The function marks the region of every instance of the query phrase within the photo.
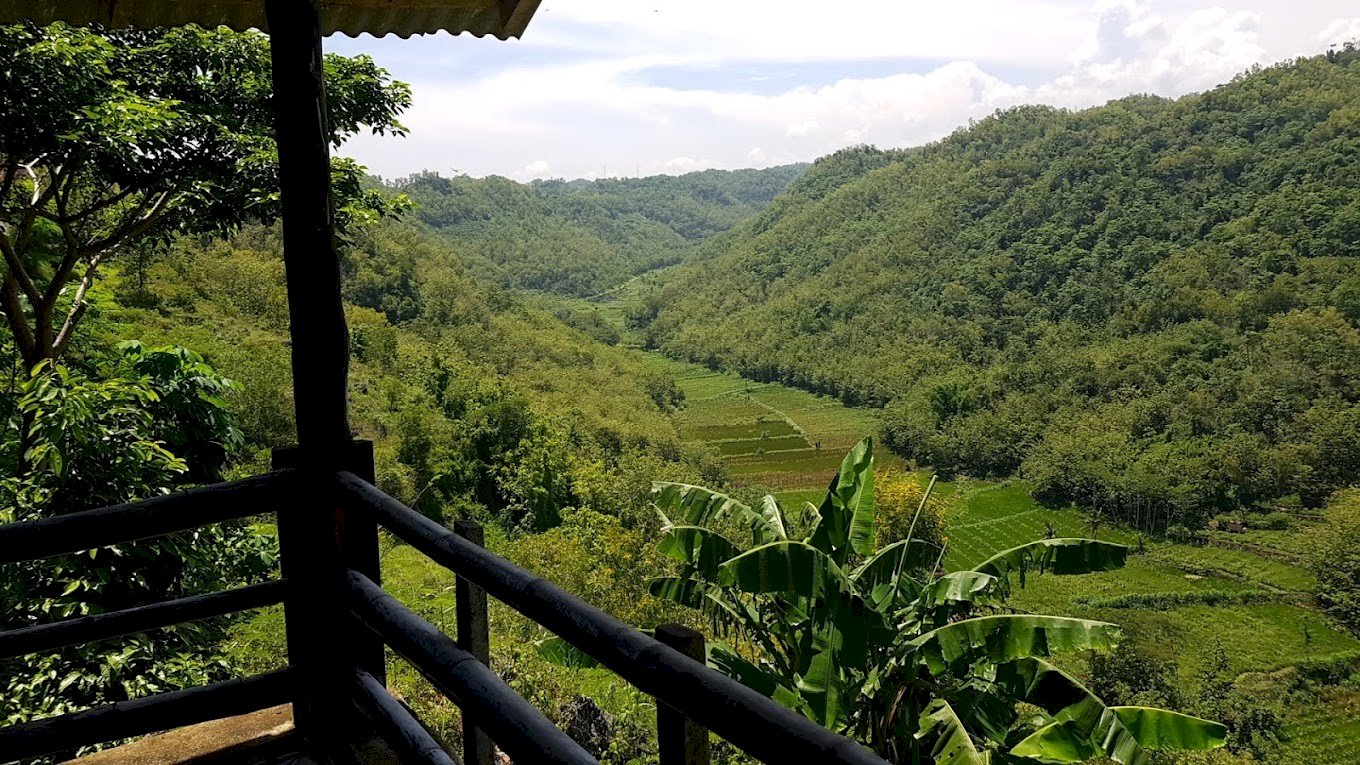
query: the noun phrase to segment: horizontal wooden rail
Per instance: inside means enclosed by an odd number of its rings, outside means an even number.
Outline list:
[[[186,597],[154,604],[0,632],[0,660],[72,645],[88,643],[220,615],[272,605],[283,601],[286,587],[285,580],[274,580],[240,588]]]
[[[340,473],[340,483],[355,508],[372,512],[379,523],[438,563],[485,589],[488,593],[587,653],[637,688],[676,708],[753,756],[767,763],[804,762],[885,765],[885,761],[852,740],[835,734],[753,690],[659,642],[537,576],[476,545],[409,508],[353,474]]]
[[[279,671],[122,702],[0,729],[0,762],[20,761],[53,752],[74,750],[79,747],[155,732],[251,712],[289,702],[293,689],[288,670]]]
[[[384,686],[369,673],[360,669],[356,670],[353,688],[355,705],[374,725],[377,732],[397,756],[399,762],[423,765],[457,765],[457,761],[445,751],[416,718],[389,694]]]
[[[294,471],[276,471],[236,481],[209,485],[146,500],[73,513],[31,521],[0,525],[0,564],[32,560],[157,536],[274,510],[281,495],[278,490]]]
[[[384,642],[414,666],[437,688],[462,707],[475,712],[479,724],[514,762],[529,765],[544,763],[568,765],[597,765],[597,761],[473,656],[360,573],[349,570],[347,574],[348,598],[351,609],[360,622],[383,638]]]

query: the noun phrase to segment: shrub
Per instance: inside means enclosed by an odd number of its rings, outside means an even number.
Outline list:
[[[912,537],[942,547],[946,539],[945,518],[946,501],[934,494],[921,506],[926,493],[918,478],[908,473],[890,471],[877,478],[875,493],[875,505],[877,514],[876,544],[881,548],[907,538],[910,531]],[[917,518],[918,507],[921,511]]]
[[[1330,616],[1353,632],[1360,632],[1360,489],[1346,489],[1335,494],[1328,503],[1326,510],[1326,522],[1319,532],[1318,553],[1313,564],[1318,578],[1317,595],[1319,603]]]

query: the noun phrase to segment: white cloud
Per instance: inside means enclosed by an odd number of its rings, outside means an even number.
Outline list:
[[[1320,51],[1329,43],[1360,34],[1349,0],[1275,0],[987,0],[930,4],[880,0],[840,7],[807,0],[788,0],[778,5],[720,0],[650,0],[645,4],[608,0],[546,0],[523,42],[500,44],[462,38],[405,41],[390,68],[413,85],[415,105],[402,119],[412,129],[408,139],[357,137],[344,149],[387,177],[425,168],[457,167],[473,174],[506,173],[520,177],[601,175],[622,170],[644,174],[805,161],[857,142],[899,147],[934,140],[999,108],[1033,102],[1080,108],[1138,91],[1173,96],[1214,86],[1251,65]],[[367,49],[361,41],[338,41],[343,53]],[[475,55],[477,66],[460,62],[459,50]],[[734,74],[756,66],[756,77]]]
[[[1317,35],[1316,39],[1324,44],[1331,45],[1337,45],[1347,42],[1360,40],[1360,16],[1351,18],[1339,18],[1334,20],[1324,28],[1322,32]]]

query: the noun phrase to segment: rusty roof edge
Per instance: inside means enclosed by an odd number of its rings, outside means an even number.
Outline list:
[[[539,0],[453,0],[441,3],[436,0],[397,0],[384,3],[371,0],[319,0],[323,34],[341,33],[353,38],[366,33],[380,38],[392,33],[402,38],[445,31],[457,36],[467,32],[478,38],[489,36],[502,40],[521,37],[539,5]],[[197,25],[209,28],[223,26],[238,30],[257,29],[268,32],[260,0],[197,0],[166,3],[155,0],[0,0],[0,24],[28,19],[41,24],[63,21],[74,24],[99,24],[113,28]]]

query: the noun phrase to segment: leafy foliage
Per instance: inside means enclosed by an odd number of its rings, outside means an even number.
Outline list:
[[[219,469],[240,443],[240,435],[218,394],[232,386],[196,355],[177,347],[153,348],[130,344],[116,357],[87,374],[44,361],[16,385],[13,411],[7,417],[0,448],[5,478],[0,483],[0,523],[29,520],[157,495]],[[152,603],[259,579],[274,566],[273,538],[261,536],[239,521],[144,541],[6,566],[0,584],[0,629],[12,629]],[[4,661],[0,671],[0,725],[222,679],[229,670],[215,652],[226,622],[217,618],[121,639],[116,646],[90,644]]]
[[[1314,564],[1318,579],[1317,598],[1331,616],[1354,632],[1360,633],[1360,490],[1348,489],[1337,493],[1329,502],[1326,509],[1327,524],[1321,528],[1318,551]]]
[[[848,453],[819,507],[809,504],[796,523],[771,496],[757,510],[726,495],[694,486],[660,483],[653,492],[664,535],[658,550],[678,563],[678,575],[653,579],[651,594],[700,611],[742,649],[714,644],[709,663],[736,679],[829,728],[857,737],[894,762],[983,763],[1004,757],[1013,762],[1077,762],[1102,754],[1124,765],[1142,765],[1158,749],[1209,749],[1223,745],[1227,731],[1216,723],[1157,708],[1107,706],[1076,680],[1043,660],[1055,654],[1114,648],[1121,636],[1114,624],[1069,618],[1011,613],[1002,608],[1009,576],[1030,570],[1060,575],[1105,570],[1123,565],[1126,547],[1089,540],[1053,538],[1002,553],[975,569],[936,576],[939,546],[910,536],[879,549],[874,544],[873,454],[867,438]],[[1023,703],[1043,710],[1038,722],[1022,720],[1016,705]]]
[[[427,172],[396,180],[390,186],[417,201],[419,219],[445,235],[469,265],[482,270],[504,286],[585,297],[607,292],[637,274],[678,262],[694,243],[732,228],[762,208],[807,166],[798,164],[758,170],[704,171],[674,177],[622,178],[587,181],[536,181],[526,186],[501,177],[478,179],[462,176],[448,178]]]
[[[1218,89],[1172,101],[1138,95],[1079,112],[1026,106],[998,113],[929,146],[901,152],[859,147],[821,158],[753,222],[707,244],[667,275],[641,316],[651,345],[676,357],[839,396],[849,403],[885,405],[884,440],[892,449],[944,473],[1006,476],[1023,471],[1044,499],[1078,502],[1150,530],[1200,527],[1212,515],[1298,496],[1311,506],[1360,477],[1360,388],[1356,180],[1360,175],[1360,53],[1349,48],[1246,73]]]
[[[5,258],[0,300],[16,346],[28,366],[63,355],[85,311],[88,294],[102,261],[141,240],[179,234],[222,234],[250,220],[271,220],[280,212],[268,41],[263,33],[181,27],[162,30],[109,31],[56,24],[44,28],[28,24],[0,27],[0,55],[6,62],[0,82],[0,250]],[[367,57],[326,57],[330,140],[335,145],[366,128],[376,133],[404,133],[396,116],[410,104],[408,86],[393,81]],[[350,160],[334,159],[331,167],[340,225],[367,221],[394,208],[393,202],[362,186],[362,168]]]

